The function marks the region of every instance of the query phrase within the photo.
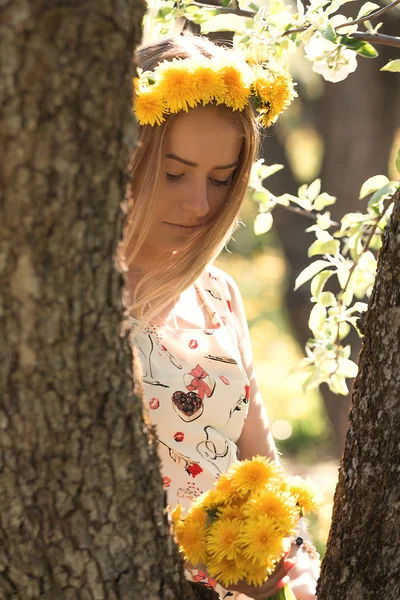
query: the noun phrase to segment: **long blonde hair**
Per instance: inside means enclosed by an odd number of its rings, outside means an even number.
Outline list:
[[[142,329],[173,300],[198,279],[205,267],[217,257],[238,225],[238,213],[246,192],[251,169],[258,147],[258,131],[252,108],[248,105],[245,110],[232,112],[226,107],[220,108],[231,112],[235,118],[240,129],[243,140],[238,163],[226,201],[210,226],[195,236],[182,253],[178,252],[159,261],[150,273],[146,274],[136,286],[132,302],[129,307],[129,312],[139,320],[138,331]],[[164,170],[165,142],[168,129],[176,115],[170,115],[162,125],[139,127],[139,136],[138,147],[132,156],[129,165],[131,178],[127,194],[129,213],[120,252],[120,256],[126,270],[132,264],[147,236],[153,217],[162,180],[165,176]],[[161,40],[139,48],[136,55],[136,63],[144,70],[153,70],[157,64],[165,60],[192,58],[201,55],[211,59],[231,50],[217,46],[207,39],[197,36],[186,35],[175,38]],[[140,294],[140,290],[144,285],[145,291]]]

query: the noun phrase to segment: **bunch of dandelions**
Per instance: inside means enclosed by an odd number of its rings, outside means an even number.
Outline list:
[[[177,541],[186,561],[193,565],[204,564],[209,575],[217,580],[227,589],[242,579],[253,585],[262,585],[272,573],[288,548],[290,536],[294,534],[300,517],[308,511],[316,508],[319,501],[317,490],[310,480],[305,481],[299,477],[284,477],[282,470],[271,460],[258,456],[250,460],[239,461],[217,480],[215,488],[204,493],[193,502],[186,516],[182,516],[180,504],[175,508],[172,514]]]

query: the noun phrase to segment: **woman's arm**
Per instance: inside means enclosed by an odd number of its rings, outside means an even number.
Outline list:
[[[250,397],[248,415],[237,443],[239,450],[239,456],[241,460],[250,459],[257,454],[271,458],[279,462],[278,455],[270,429],[268,417],[264,405],[257,383],[252,362],[252,353],[250,337],[242,299],[237,285],[229,275],[221,271],[221,275],[225,278],[231,298],[232,313],[236,331],[240,356],[250,384]],[[319,564],[297,546],[293,544],[289,557],[296,556],[296,564],[290,573],[291,586],[296,595],[297,600],[314,600],[316,584],[319,573]],[[305,519],[301,519],[299,535],[305,540],[309,539],[306,529]]]
[[[258,387],[252,361],[252,353],[251,342],[242,299],[236,283],[229,275],[220,270],[221,276],[226,282],[231,301],[232,315],[236,332],[238,347],[242,364],[248,377],[250,388],[250,398],[248,414],[239,439],[237,443],[239,450],[239,456],[240,460],[250,459],[257,454],[272,458],[278,463],[278,455],[269,426],[269,422],[261,394]]]

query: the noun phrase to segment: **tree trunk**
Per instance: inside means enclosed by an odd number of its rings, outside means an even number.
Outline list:
[[[127,155],[136,142],[132,110],[132,51],[139,38],[144,3],[139,0],[58,1],[21,0],[0,5],[0,262],[0,509],[0,599],[91,600],[193,598],[169,531],[154,439],[143,418],[140,383],[132,384],[132,358],[127,339],[119,335],[121,319],[121,278],[115,268],[113,258],[121,232],[120,207],[127,179]]]
[[[365,319],[365,333],[359,363],[359,372],[354,384],[349,428],[334,501],[333,519],[319,585],[318,600],[370,600],[374,599],[397,600],[400,596],[400,563],[398,550],[400,545],[400,480],[399,476],[400,452],[400,194],[398,190],[395,207],[383,243],[379,258],[377,277]]]

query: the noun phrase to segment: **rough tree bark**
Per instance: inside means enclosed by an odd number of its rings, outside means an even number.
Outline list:
[[[140,23],[145,4],[140,0],[57,1],[19,0],[0,3],[0,446],[0,600],[92,600],[193,598],[170,536],[153,436],[143,419],[140,384],[132,385],[132,356],[126,339],[119,336],[121,316],[121,278],[115,268],[113,258],[121,232],[120,204],[125,190],[127,155],[136,141],[131,105],[132,50],[140,38]]]
[[[318,600],[370,600],[374,599],[397,600],[400,596],[400,559],[398,550],[400,543],[400,479],[399,475],[400,455],[400,198],[399,190],[392,217],[385,235],[379,258],[376,281],[363,324],[365,334],[359,361],[359,372],[354,384],[349,428],[334,501],[333,519],[319,585]]]

